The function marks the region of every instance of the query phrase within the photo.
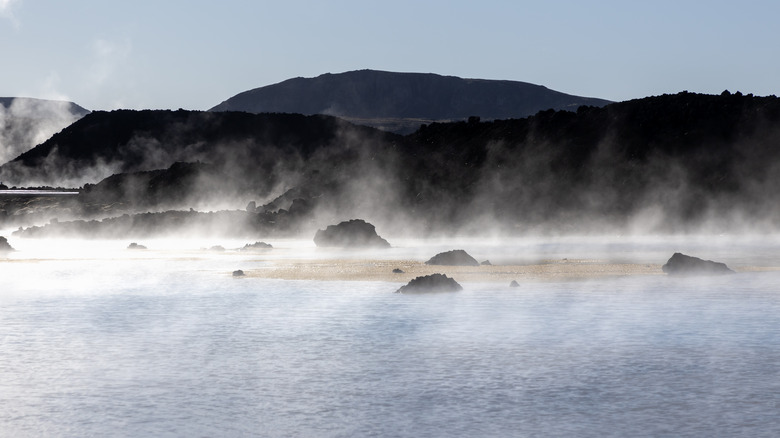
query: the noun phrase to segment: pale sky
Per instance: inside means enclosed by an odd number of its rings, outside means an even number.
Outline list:
[[[0,0],[0,97],[19,96],[71,100],[91,110],[133,108],[205,110],[238,93],[298,76],[309,77],[360,69],[432,73],[470,78],[514,80],[542,85],[560,92],[619,101],[681,91],[717,94],[726,89],[759,95],[780,94],[780,1],[697,1],[687,0],[625,1],[527,1],[519,0],[443,1],[407,0],[379,1],[361,0],[306,1],[92,0]]]

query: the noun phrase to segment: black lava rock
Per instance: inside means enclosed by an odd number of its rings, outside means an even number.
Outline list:
[[[318,230],[314,237],[315,244],[319,247],[332,247],[353,248],[357,247],[380,248],[389,248],[390,244],[376,233],[375,226],[360,219],[353,219],[353,220],[342,222],[336,225],[329,226],[324,230]]]
[[[453,278],[450,278],[443,274],[432,274],[430,275],[418,277],[410,281],[407,285],[403,286],[396,291],[396,293],[407,294],[429,293],[444,292],[455,292],[463,289],[461,285],[456,282]]]
[[[735,272],[729,268],[723,263],[721,263],[689,256],[679,253],[675,253],[662,268],[663,272],[672,275],[714,275],[731,274]]]

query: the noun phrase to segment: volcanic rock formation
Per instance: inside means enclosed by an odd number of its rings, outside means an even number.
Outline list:
[[[480,266],[479,262],[463,250],[453,250],[437,254],[424,263],[427,265],[462,266]]]

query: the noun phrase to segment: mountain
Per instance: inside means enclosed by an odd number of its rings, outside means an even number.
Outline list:
[[[446,233],[611,232],[764,232],[780,226],[780,99],[732,93],[709,95],[682,92],[599,106],[581,106],[575,111],[545,110],[525,118],[428,124],[406,137],[356,125],[331,116],[227,112],[157,111],[94,112],[0,169],[0,179],[12,174],[41,178],[93,176],[95,184],[87,184],[79,198],[91,214],[116,214],[122,211],[154,211],[191,206],[208,209],[218,200],[224,208],[239,208],[249,215],[246,220],[262,229],[299,229],[300,223],[319,224],[360,217],[383,229],[403,232]]]
[[[361,70],[335,74],[324,74],[314,78],[293,78],[280,83],[242,92],[214,107],[209,111],[242,111],[254,113],[272,112],[333,115],[357,123],[399,133],[410,133],[424,123],[465,120],[473,115],[485,120],[528,117],[541,110],[576,110],[580,105],[602,106],[610,102],[602,99],[574,96],[555,91],[539,85],[516,81],[473,79],[418,73],[403,73],[369,70]]]
[[[16,97],[0,97],[0,163],[4,163],[48,139],[52,135],[90,112],[73,102]]]

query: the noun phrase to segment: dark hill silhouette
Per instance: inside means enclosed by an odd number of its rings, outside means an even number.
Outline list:
[[[708,227],[753,226],[769,218],[780,218],[780,193],[772,188],[780,185],[780,98],[725,93],[717,96],[684,92],[606,105],[602,108],[581,107],[575,112],[545,110],[529,118],[478,123],[431,124],[410,135],[408,145],[414,145],[404,156],[417,155],[402,168],[411,175],[430,175],[425,180],[413,179],[403,199],[434,208],[443,216],[452,218],[454,223],[465,223],[476,218],[504,223],[544,224],[558,229],[607,223],[638,227],[695,231]],[[425,145],[423,158],[419,145]]]
[[[48,139],[52,135],[90,112],[73,102],[17,97],[0,97],[0,164],[4,163]]]
[[[414,229],[434,232],[499,230],[519,233],[540,228],[562,231],[730,231],[743,226],[755,231],[778,228],[780,214],[780,98],[727,93],[706,95],[683,92],[594,107],[580,106],[576,112],[547,110],[526,118],[430,124],[405,137],[351,124],[334,117],[281,114],[217,113],[181,111],[120,111],[90,114],[10,164],[0,168],[0,172],[25,170],[32,174],[56,175],[56,169],[99,169],[102,163],[113,163],[118,174],[86,189],[83,198],[92,211],[106,211],[100,206],[124,201],[152,211],[212,193],[259,219],[264,229],[282,226],[298,230],[296,224],[325,213],[329,222],[358,216],[390,232]]]
[[[275,112],[334,115],[357,123],[402,133],[412,132],[423,122],[464,120],[474,115],[486,120],[526,117],[545,109],[573,110],[582,105],[602,106],[610,102],[606,100],[569,95],[538,85],[516,81],[473,79],[418,73],[403,73],[369,70],[360,70],[336,74],[326,74],[313,78],[294,78],[275,84],[243,92],[214,107],[210,111],[243,111],[255,113]]]

